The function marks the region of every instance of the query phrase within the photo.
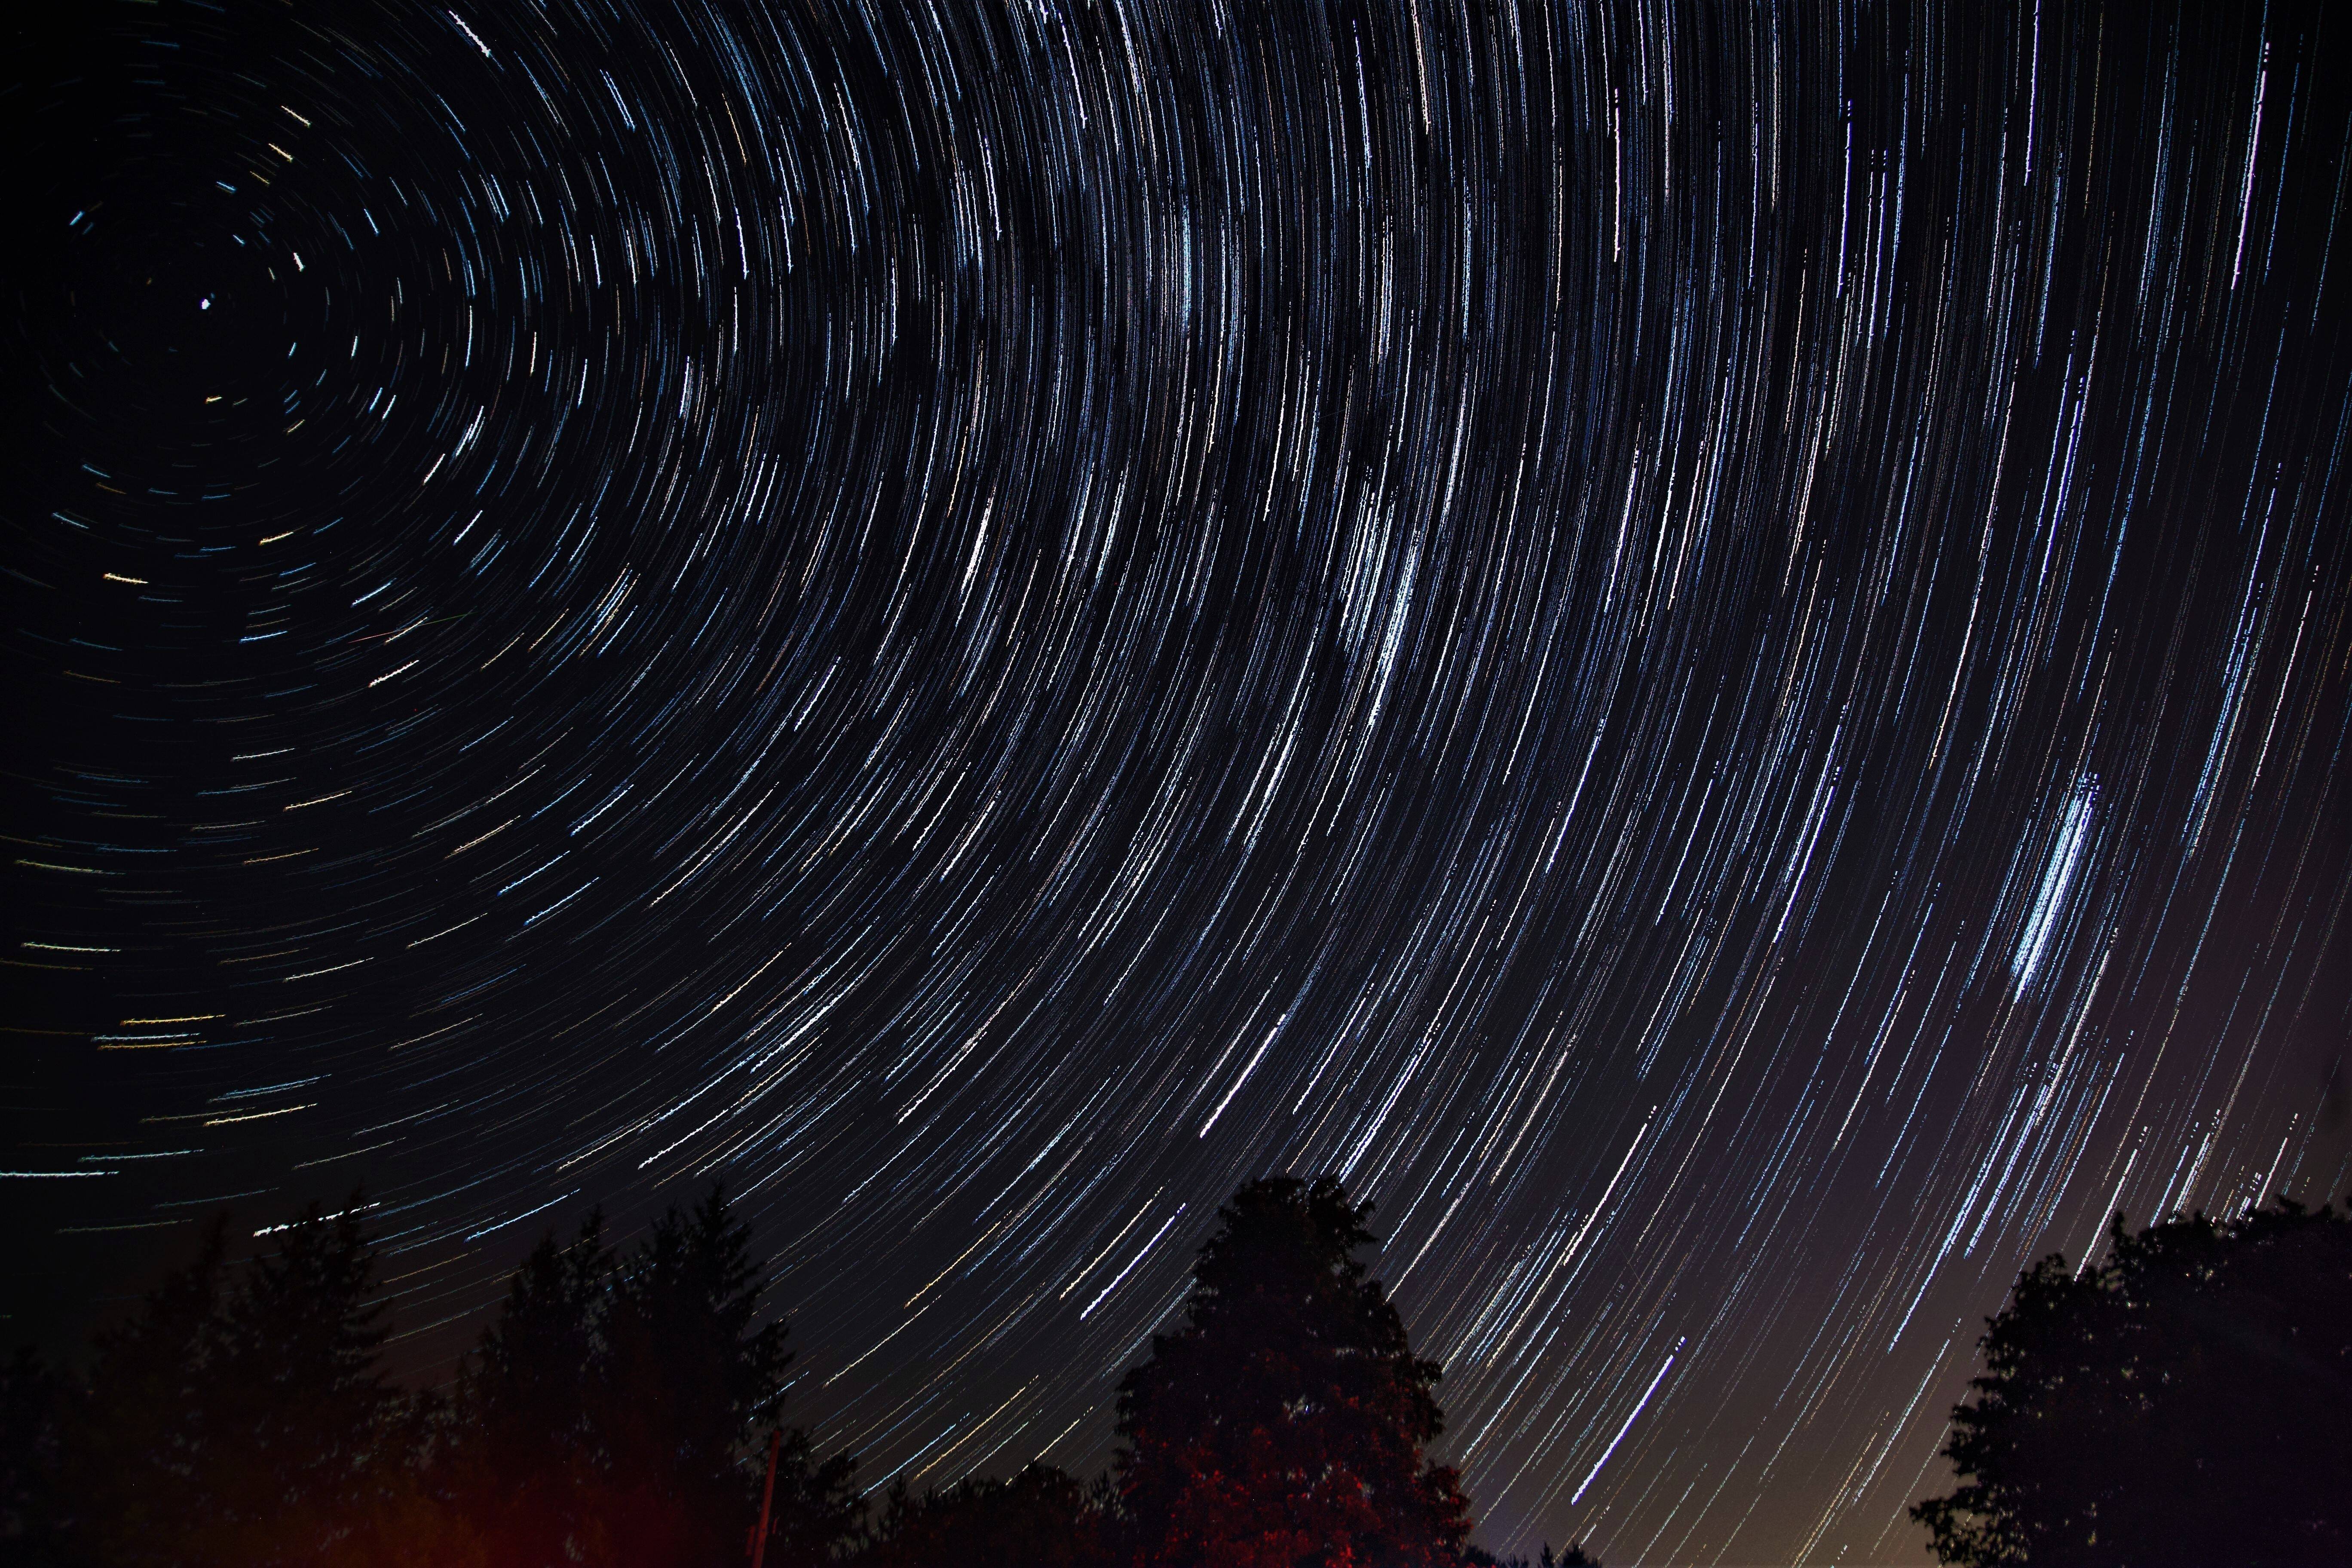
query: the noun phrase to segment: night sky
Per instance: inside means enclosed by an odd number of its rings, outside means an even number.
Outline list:
[[[406,1369],[445,1378],[524,1247],[601,1202],[623,1236],[722,1176],[757,1226],[800,1357],[786,1410],[877,1482],[1108,1462],[1114,1384],[1174,1310],[1220,1199],[1255,1175],[1333,1173],[1377,1205],[1378,1266],[1428,1356],[1490,1548],[1585,1538],[1610,1563],[1906,1562],[1982,1323],[2023,1263],[2093,1244],[2106,1216],[2342,1194],[2352,1161],[2352,124],[2333,17],[2294,6],[1328,5],[1122,0],[464,0],[457,5],[96,0],[10,42],[6,495],[6,1330],[63,1346],[187,1248],[225,1203],[250,1232],[366,1184]]]

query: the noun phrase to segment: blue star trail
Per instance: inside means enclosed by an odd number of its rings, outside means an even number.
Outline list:
[[[2352,124],[2318,7],[1412,4],[271,4],[99,0],[29,35],[6,72],[15,144],[6,588],[9,1329],[79,1333],[232,1207],[253,1233],[365,1184],[407,1370],[444,1379],[530,1242],[601,1202],[625,1232],[719,1176],[757,1226],[799,1357],[786,1410],[878,1483],[1107,1462],[1115,1383],[1175,1309],[1223,1196],[1259,1174],[1330,1173],[1377,1204],[1378,1265],[1425,1355],[1490,1548],[1581,1538],[1609,1563],[1918,1562],[1946,1414],[2018,1268],[2093,1247],[2107,1216],[2339,1196],[2350,1168],[2347,701],[2352,701]]]

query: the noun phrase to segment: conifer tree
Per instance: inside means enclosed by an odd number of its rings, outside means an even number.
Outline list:
[[[1423,1448],[1442,1432],[1442,1415],[1431,1391],[1442,1369],[1412,1354],[1401,1317],[1353,1254],[1374,1239],[1363,1225],[1370,1206],[1351,1205],[1336,1181],[1277,1178],[1246,1184],[1220,1213],[1223,1227],[1201,1248],[1184,1329],[1153,1338],[1151,1358],[1130,1373],[1119,1389],[1119,1489],[1144,1563],[1275,1568],[1347,1568],[1375,1563],[1401,1568],[1456,1562],[1469,1529],[1468,1506],[1453,1470],[1426,1460]]]
[[[133,1316],[94,1334],[95,1355],[87,1384],[68,1397],[62,1461],[67,1503],[64,1522],[80,1554],[118,1564],[164,1563],[179,1560],[181,1538],[209,1526],[216,1511],[211,1472],[218,1438],[210,1416],[226,1358],[220,1315],[227,1225],[225,1214],[206,1226],[197,1257],[146,1292]]]
[[[611,1471],[604,1489],[614,1547],[622,1562],[648,1562],[665,1552],[678,1563],[719,1562],[738,1554],[748,1526],[750,1458],[754,1422],[780,1399],[783,1373],[791,1359],[781,1321],[753,1326],[761,1285],[747,1227],[730,1215],[721,1189],[715,1186],[688,1215],[672,1209],[657,1221],[614,1276],[604,1333],[608,1350],[598,1420]]]
[[[667,1210],[625,1258],[604,1244],[601,1214],[593,1214],[568,1244],[546,1236],[510,1279],[506,1301],[461,1370],[436,1486],[500,1568],[610,1568],[650,1563],[698,1568],[745,1560],[772,1428],[778,1434],[778,1472],[767,1562],[780,1568],[826,1561],[863,1523],[848,1456],[816,1461],[804,1432],[777,1426],[784,1374],[791,1360],[782,1322],[760,1322],[761,1262],[751,1252],[751,1236],[716,1184],[690,1211]]]
[[[512,1568],[535,1568],[600,1554],[602,1543],[585,1537],[597,1485],[596,1439],[592,1421],[591,1387],[597,1368],[604,1299],[614,1256],[604,1243],[602,1210],[593,1210],[571,1243],[560,1245],[551,1230],[510,1279],[506,1302],[459,1373],[455,1413],[440,1465],[446,1489],[497,1561]]]
[[[69,1399],[63,1431],[63,1468],[74,1555],[108,1563],[260,1565],[307,1561],[353,1542],[382,1489],[396,1484],[416,1435],[407,1403],[378,1369],[385,1311],[373,1300],[376,1256],[358,1217],[366,1205],[356,1193],[337,1215],[322,1215],[315,1203],[237,1271],[226,1268],[226,1215],[209,1226],[198,1257],[149,1293],[130,1321],[100,1333],[88,1385]]]

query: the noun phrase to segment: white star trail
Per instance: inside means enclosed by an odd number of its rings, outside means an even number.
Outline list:
[[[1195,4],[323,4],[100,0],[10,68],[22,180],[8,552],[10,1057],[11,1322],[62,1336],[145,1280],[229,1197],[247,1231],[363,1184],[394,1270],[439,1269],[395,1307],[404,1373],[442,1379],[537,1233],[602,1203],[619,1234],[718,1177],[757,1228],[800,1361],[787,1415],[874,1478],[1107,1463],[1117,1380],[1173,1310],[1223,1197],[1260,1174],[1339,1173],[1365,1199],[1417,1352],[1444,1362],[1444,1439],[1496,1552],[1581,1539],[1609,1562],[1920,1561],[1917,1500],[1980,1325],[2027,1262],[2095,1244],[2107,1215],[2340,1195],[2352,1158],[2347,702],[2352,702],[2352,336],[2341,236],[2352,128],[2311,6]]]

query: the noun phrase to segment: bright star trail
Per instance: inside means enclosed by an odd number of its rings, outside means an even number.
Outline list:
[[[1176,1305],[1222,1198],[1257,1174],[1331,1172],[1377,1204],[1381,1276],[1444,1377],[1445,1439],[1497,1551],[1583,1537],[1608,1563],[1919,1562],[1945,1415],[2019,1267],[2092,1245],[2106,1217],[2346,1192],[2352,662],[2352,118],[2316,7],[1297,5],[470,0],[461,7],[92,0],[13,61],[8,600],[8,1328],[66,1344],[230,1206],[251,1231],[366,1184],[408,1370],[445,1377],[524,1247],[601,1201],[624,1231],[721,1175],[758,1227],[799,1355],[787,1411],[874,1481],[1106,1464],[1115,1383]]]

